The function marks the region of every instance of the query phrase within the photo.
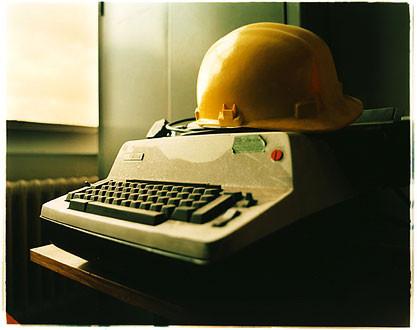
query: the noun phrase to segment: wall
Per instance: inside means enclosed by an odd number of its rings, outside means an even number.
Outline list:
[[[284,22],[284,3],[278,3],[105,3],[100,20],[100,132],[99,174],[101,178],[106,176],[122,143],[128,140],[144,138],[149,128],[158,119],[165,118],[171,121],[193,116],[196,105],[196,79],[200,63],[207,49],[219,38],[239,26],[260,21]]]

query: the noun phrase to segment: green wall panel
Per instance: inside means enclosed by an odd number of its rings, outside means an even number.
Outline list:
[[[143,138],[153,122],[166,116],[166,110],[168,105],[167,88],[167,3],[109,3],[105,2],[104,15],[100,19],[100,44],[100,155],[99,168],[101,177],[107,176],[119,148],[125,140],[130,140]]]

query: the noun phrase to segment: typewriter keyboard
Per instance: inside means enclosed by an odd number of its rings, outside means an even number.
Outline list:
[[[220,185],[200,184],[128,180],[124,181],[109,180],[103,183],[93,184],[71,192],[67,194],[66,199],[69,203],[69,208],[74,210],[106,216],[114,218],[136,222],[149,225],[157,225],[169,219],[200,224],[210,221],[224,213],[233,206],[249,207],[257,203],[251,193],[233,192],[224,191]],[[221,226],[227,223],[228,219],[237,215],[238,210],[230,210],[232,212],[225,218],[219,219],[212,226]]]

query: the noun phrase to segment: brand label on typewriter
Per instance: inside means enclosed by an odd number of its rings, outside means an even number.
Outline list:
[[[144,157],[144,153],[128,153],[124,154],[124,161],[143,161]]]

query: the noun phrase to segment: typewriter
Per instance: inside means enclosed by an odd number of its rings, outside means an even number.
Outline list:
[[[328,145],[314,136],[285,132],[246,132],[216,134],[188,135],[129,141],[122,146],[107,178],[64,195],[43,205],[41,215],[43,222],[82,233],[87,237],[94,237],[131,249],[178,259],[195,264],[209,264],[227,257],[271,233],[297,220],[348,198],[353,194],[349,184],[339,169]],[[59,239],[55,238],[54,243],[60,245]]]

